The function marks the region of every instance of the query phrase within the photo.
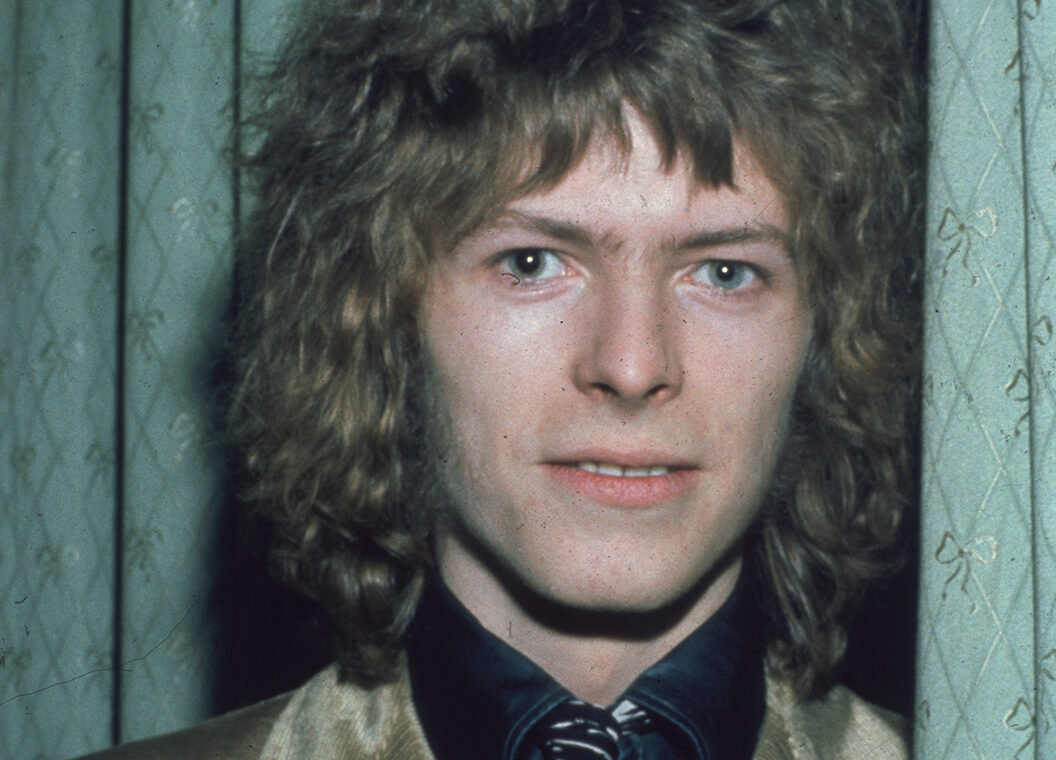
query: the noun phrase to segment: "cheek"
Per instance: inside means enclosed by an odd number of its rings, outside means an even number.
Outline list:
[[[701,420],[706,420],[714,434],[711,443],[725,448],[725,458],[741,460],[740,468],[769,472],[769,465],[778,457],[787,432],[793,400],[802,372],[809,332],[805,329],[775,337],[762,335],[720,348],[699,360],[700,374],[692,414]]]
[[[562,344],[549,323],[541,319],[533,320],[532,316],[485,308],[476,310],[449,298],[429,315],[424,330],[425,346],[439,394],[447,408],[455,443],[463,447],[479,449],[474,456],[489,457],[515,446],[515,441],[554,415],[553,406],[563,383],[558,376],[567,357],[562,355]]]
[[[473,515],[481,504],[491,505],[487,519],[493,521],[499,517],[495,506],[502,501],[497,487],[514,477],[511,464],[525,458],[525,452],[518,453],[517,447],[523,445],[523,432],[527,421],[523,414],[523,403],[503,379],[510,374],[495,361],[487,358],[496,355],[458,340],[445,344],[442,351],[433,350],[427,354],[431,365],[428,375],[433,396],[432,427],[429,444],[431,454],[439,463],[439,471],[450,497],[450,505],[465,518],[476,523],[486,515]]]

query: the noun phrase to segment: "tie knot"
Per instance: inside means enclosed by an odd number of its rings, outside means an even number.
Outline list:
[[[617,760],[619,735],[642,731],[650,726],[651,722],[646,712],[629,700],[622,700],[611,711],[570,697],[550,712],[541,727],[541,741],[544,757],[548,760]]]

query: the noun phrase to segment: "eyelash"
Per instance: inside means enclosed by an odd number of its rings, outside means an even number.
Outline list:
[[[502,275],[509,278],[511,286],[532,287],[557,278],[568,271],[559,254],[550,249],[538,247],[525,247],[504,251],[495,259]],[[768,279],[766,274],[754,265],[738,260],[716,259],[703,262],[690,271],[689,278],[696,284],[717,292],[720,297],[730,298],[742,295]],[[725,287],[713,278],[723,270],[731,270],[737,279],[732,287]],[[536,256],[540,259],[541,272],[516,272]],[[561,272],[545,275],[547,268],[560,267]],[[530,260],[516,264],[518,257]]]
[[[503,275],[513,278],[513,285],[518,285],[525,281],[530,283],[544,281],[561,275],[554,274],[548,277],[541,276],[537,273],[516,272],[514,263],[517,257],[533,258],[537,257],[541,260],[540,264],[544,273],[549,264],[553,266],[554,262],[564,270],[565,268],[561,259],[556,253],[551,250],[543,248],[519,248],[503,252],[497,260]]]
[[[700,283],[719,291],[724,295],[732,295],[749,290],[759,282],[766,280],[766,275],[756,267],[743,261],[716,259],[705,262],[692,271],[690,276],[695,282]],[[697,277],[698,272],[706,277],[710,274],[717,275],[724,270],[733,270],[737,280],[730,288],[716,281],[705,282]],[[741,283],[746,277],[748,281],[746,284]]]

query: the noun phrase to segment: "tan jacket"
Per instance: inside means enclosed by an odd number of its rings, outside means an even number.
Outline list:
[[[411,702],[409,682],[405,672],[396,683],[369,691],[337,682],[335,669],[331,666],[296,691],[181,732],[103,752],[82,760],[433,760]],[[767,690],[767,708],[754,760],[903,760],[908,757],[905,722],[893,714],[869,705],[841,686],[833,689],[823,698],[809,703],[795,703],[787,686],[770,680]]]

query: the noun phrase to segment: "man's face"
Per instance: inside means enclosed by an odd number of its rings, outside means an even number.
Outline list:
[[[780,238],[787,224],[782,198],[745,150],[735,153],[735,189],[700,187],[683,161],[664,171],[658,147],[646,125],[631,112],[632,151],[623,155],[613,140],[597,138],[583,160],[554,189],[514,201],[498,216],[437,260],[429,273],[421,316],[428,373],[440,409],[433,449],[452,503],[437,529],[437,555],[441,573],[458,595],[484,601],[501,592],[506,572],[546,599],[584,610],[648,611],[676,601],[733,555],[768,490],[784,440],[789,411],[812,331],[795,266]]]

